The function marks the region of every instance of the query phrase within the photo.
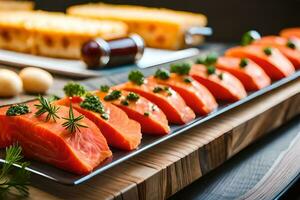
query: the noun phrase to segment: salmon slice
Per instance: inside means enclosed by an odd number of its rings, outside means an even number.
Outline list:
[[[244,87],[240,81],[236,77],[225,71],[216,68],[212,74],[208,74],[208,70],[207,67],[201,64],[194,64],[191,69],[190,74],[193,78],[201,84],[205,86],[213,95],[216,99],[227,101],[236,101],[241,99],[247,96],[247,94]]]
[[[192,77],[187,76],[183,75],[179,75],[175,73],[171,73],[169,78],[164,80],[152,76],[146,79],[150,82],[155,82],[158,84],[166,85],[170,87],[180,94],[180,95],[184,100],[189,107],[196,113],[202,115],[206,115],[213,111],[213,110],[217,108],[218,105],[213,95],[209,92],[207,88],[206,88],[196,81],[193,80]]]
[[[251,45],[242,47],[240,46],[231,48],[227,50],[225,54],[226,56],[230,56],[242,58],[248,58],[252,60],[262,67],[262,68],[270,78],[274,80],[278,80],[288,76],[294,73],[295,69],[290,61],[276,48],[271,48],[267,46],[261,45]]]
[[[261,67],[256,64],[256,63],[249,59],[244,59],[232,57],[219,57],[217,60],[216,64],[215,64],[218,69],[226,71],[230,73],[240,80],[244,86],[247,91],[255,91],[267,86],[271,84],[271,80]]]
[[[1,107],[0,110],[0,148],[4,148],[9,146],[13,144],[12,131],[14,130],[10,130],[10,124],[9,117],[6,116],[6,113],[7,107]]]
[[[126,113],[119,108],[109,103],[101,101],[104,107],[106,113],[108,114],[107,119],[103,118],[100,114],[87,109],[81,107],[80,104],[84,99],[81,97],[74,97],[72,98],[66,97],[55,102],[58,105],[63,105],[68,106],[72,103],[74,109],[81,113],[96,124],[103,134],[107,141],[110,146],[120,149],[125,150],[132,150],[137,148],[141,141],[142,136],[141,133],[141,127],[139,123],[133,120],[129,119]]]
[[[290,28],[284,29],[280,32],[280,36],[287,38],[294,37],[300,38],[300,27],[296,27],[294,28]]]
[[[195,119],[195,114],[191,108],[187,106],[185,102],[179,94],[171,88],[160,85],[156,83],[145,80],[144,84],[138,85],[132,82],[129,82],[116,86],[115,89],[120,89],[134,92],[144,97],[155,104],[163,111],[167,118],[170,123],[179,124],[185,124]],[[159,92],[154,92],[155,88],[159,88],[164,88]]]
[[[67,120],[62,118],[69,118],[69,108],[64,106],[60,106],[56,114],[60,117],[54,121],[53,119],[46,121],[46,113],[39,116],[35,116],[36,109],[34,104],[38,104],[38,100],[33,102],[27,103],[31,112],[23,115],[6,117],[10,124],[10,129],[14,131],[12,136],[14,140],[18,142],[22,147],[25,157],[45,162],[70,172],[77,174],[85,174],[90,172],[103,161],[111,156],[112,154],[103,135],[93,122],[86,118],[81,119],[79,123],[87,127],[82,127],[71,134],[62,124]],[[80,113],[74,110],[74,117],[80,116]]]
[[[300,69],[300,38],[292,37],[294,38],[289,38],[289,39],[277,36],[267,36],[255,41],[253,44],[257,44],[271,46],[277,48],[278,48],[279,51],[290,60],[296,69]]]
[[[160,108],[159,108],[154,104],[145,98],[136,94],[132,92],[124,91],[120,91],[121,95],[118,99],[107,101],[117,106],[121,109],[132,119],[140,123],[141,127],[142,133],[157,135],[164,135],[170,133],[170,128],[167,119],[165,115]],[[108,94],[114,90],[110,90],[109,92],[95,91],[93,94],[97,95],[101,99],[104,101],[106,95],[110,95]],[[136,97],[138,99],[132,99]]]

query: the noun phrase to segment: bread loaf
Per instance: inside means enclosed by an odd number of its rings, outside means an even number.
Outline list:
[[[99,20],[85,19],[72,16],[68,16],[62,13],[53,13],[41,11],[34,11],[30,12],[22,11],[14,12],[0,12],[0,48],[29,53],[46,56],[55,57],[78,59],[80,58],[80,50],[83,43],[93,38],[100,37],[106,40],[127,36],[127,25],[121,22],[110,21],[106,20]]]
[[[206,25],[207,21],[206,17],[203,15],[180,11],[176,11],[160,8],[148,8],[139,6],[119,5],[112,5],[100,3],[93,4],[89,4],[72,6],[67,9],[67,13],[71,15],[101,19],[119,20],[125,22],[128,26],[130,32],[134,32],[140,34],[144,39],[147,45],[148,46],[157,48],[176,49],[183,47],[184,43],[184,33],[191,27],[195,26],[202,27]]]

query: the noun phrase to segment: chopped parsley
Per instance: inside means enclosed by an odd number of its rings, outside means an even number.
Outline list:
[[[167,86],[163,88],[165,89],[164,90],[167,92],[168,96],[171,96],[172,94],[172,92],[171,92],[169,87]]]
[[[85,95],[87,92],[85,88],[81,85],[77,83],[74,82],[70,82],[66,84],[63,89],[65,93],[65,95],[69,97],[78,96],[80,97]]]
[[[140,98],[139,95],[133,92],[129,92],[129,93],[126,98],[127,100],[132,101],[136,101]]]
[[[130,72],[128,76],[128,79],[132,82],[138,85],[142,85],[144,82],[145,77],[144,76],[142,72],[138,70],[134,70]]]
[[[162,88],[158,86],[154,88],[153,91],[155,93],[157,93],[163,91],[163,88]]]
[[[220,73],[218,76],[220,80],[223,80],[223,73]]]
[[[155,72],[154,77],[157,78],[158,78],[162,80],[166,80],[170,78],[170,75],[168,71],[164,69],[159,69]]]
[[[192,82],[192,78],[190,77],[184,77],[183,81],[186,83],[191,83]]]
[[[216,70],[215,66],[211,65],[212,66],[207,66],[207,74],[210,75],[215,74]]]
[[[285,45],[288,47],[292,49],[296,49],[296,45],[295,44],[292,40],[288,40],[287,44]]]
[[[267,47],[263,49],[264,53],[268,56],[270,56],[272,53],[272,48],[268,47]]]
[[[148,112],[144,112],[144,116],[148,116],[147,117],[151,114]]]
[[[252,42],[261,38],[260,34],[256,31],[254,30],[250,30],[252,31],[249,31],[243,34],[241,41],[241,45],[244,46],[251,44]]]
[[[218,54],[214,52],[210,53],[205,57],[199,58],[196,61],[197,64],[202,64],[207,66],[212,65],[213,65],[217,62],[218,56]]]
[[[151,107],[152,111],[156,111],[156,107],[157,109],[156,105],[152,105]]]
[[[122,100],[121,103],[122,105],[127,106],[129,105],[129,102],[126,100]]]
[[[109,118],[109,117],[108,113],[102,113],[101,116],[103,119],[108,120]]]
[[[100,87],[100,91],[108,93],[107,92],[109,91],[110,87],[107,85],[101,85]]]
[[[94,95],[89,94],[85,97],[84,102],[83,100],[80,104],[80,108],[81,107],[88,110],[101,114],[101,117],[105,119],[102,115],[106,114],[105,111],[103,104],[101,103],[98,97]]]
[[[117,90],[113,90],[113,91],[104,97],[104,98],[105,101],[109,101],[116,100],[120,98],[122,94],[121,95],[121,91]]]
[[[29,107],[27,105],[23,104],[16,104],[18,105],[14,105],[10,106],[6,113],[7,116],[16,116],[26,114],[30,112]]]
[[[248,64],[249,63],[248,59],[244,58],[242,58],[239,65],[241,68],[245,68]]]
[[[172,64],[170,70],[170,72],[179,74],[180,75],[188,75],[191,68],[191,65],[189,63],[183,62],[185,63],[180,63]]]

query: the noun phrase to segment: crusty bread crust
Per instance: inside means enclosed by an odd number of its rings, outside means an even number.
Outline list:
[[[99,3],[94,3],[92,4],[88,4],[72,6],[67,9],[67,13],[71,15],[92,18],[98,19],[119,20],[125,22],[129,27],[129,31],[137,33],[143,37],[147,45],[148,46],[157,48],[174,49],[178,49],[184,47],[184,33],[191,27],[195,26],[202,27],[207,24],[207,20],[205,16],[201,14],[197,14],[160,8],[150,8],[138,6],[120,5],[114,5]]]
[[[98,21],[100,20],[84,19],[78,17],[70,16],[60,13],[56,13],[40,11],[31,11],[33,12],[21,11],[15,12],[9,11],[11,12],[0,12],[0,48],[46,56],[63,58],[78,59],[80,58],[80,50],[83,43],[95,37],[100,37],[106,40],[122,37],[126,36],[128,31],[127,25],[121,22],[110,21],[106,20]]]

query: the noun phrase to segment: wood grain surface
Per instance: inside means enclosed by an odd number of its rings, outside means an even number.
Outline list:
[[[30,188],[30,199],[38,200],[43,199],[68,199],[72,200],[81,199],[116,199],[131,200],[140,199],[144,200],[153,199],[165,199],[217,167],[233,156],[247,146],[293,117],[300,113],[300,80],[298,79],[262,96],[190,130],[185,133],[154,147],[147,151],[113,168],[83,184],[76,186],[67,186],[55,183],[35,175],[32,176],[32,185]]]

